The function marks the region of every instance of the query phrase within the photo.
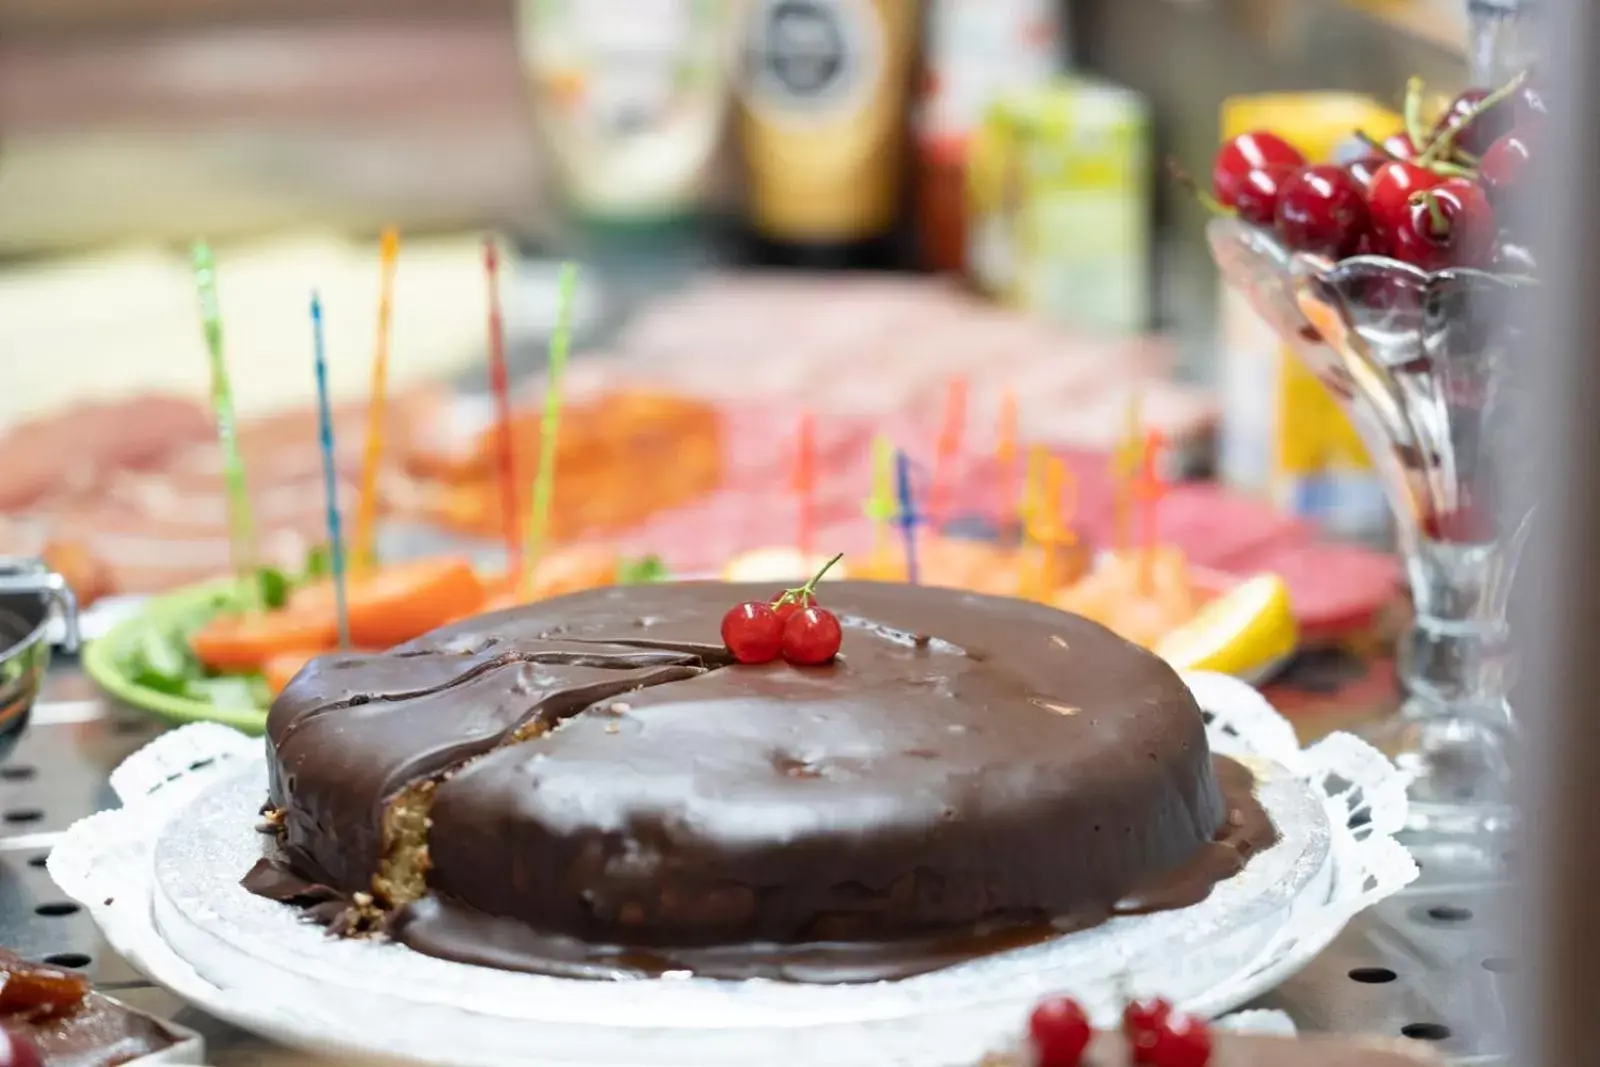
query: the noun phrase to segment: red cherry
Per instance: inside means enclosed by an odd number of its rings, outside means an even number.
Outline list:
[[[1345,165],[1345,169],[1364,191],[1370,188],[1372,180],[1378,169],[1392,160],[1388,156],[1373,154],[1353,161]]]
[[[1239,193],[1252,171],[1275,166],[1295,168],[1303,166],[1306,161],[1301,153],[1281,137],[1269,131],[1252,131],[1238,136],[1223,144],[1214,158],[1212,174],[1212,192],[1218,202],[1229,208],[1236,207]]]
[[[1516,131],[1497,139],[1482,156],[1479,169],[1481,179],[1492,195],[1499,196],[1514,188],[1518,183],[1531,155],[1527,139]]]
[[[1259,226],[1271,226],[1275,219],[1282,186],[1293,176],[1296,168],[1282,165],[1269,165],[1250,171],[1236,191],[1235,208],[1241,220]]]
[[[738,604],[724,615],[721,625],[721,636],[724,644],[738,662],[748,664],[768,663],[776,659],[783,644],[785,625],[770,604],[752,601]]]
[[[1128,1041],[1136,1043],[1138,1035],[1154,1033],[1174,1011],[1172,1003],[1160,998],[1148,998],[1129,1002],[1125,1007],[1122,1016],[1122,1030]]]
[[[1480,155],[1497,139],[1510,130],[1514,117],[1514,109],[1502,102],[1472,117],[1490,93],[1481,89],[1471,89],[1460,94],[1440,118],[1433,132],[1435,138],[1451,127],[1461,125],[1454,138],[1454,145],[1475,155]]]
[[[6,1028],[0,1031],[0,1067],[44,1067],[44,1057],[38,1048],[32,1041]]]
[[[814,597],[809,593],[802,592],[790,597],[785,601],[786,592],[781,592],[773,595],[771,605],[781,622],[786,623],[791,616],[804,607],[808,607],[814,603]]]
[[[1409,162],[1395,160],[1384,164],[1375,171],[1367,190],[1367,201],[1373,231],[1385,242],[1392,241],[1395,233],[1409,223],[1411,197],[1420,190],[1432,188],[1444,180],[1433,172]]]
[[[1319,165],[1303,168],[1286,182],[1280,193],[1276,222],[1278,236],[1292,249],[1323,254],[1338,259],[1354,253],[1369,225],[1368,209],[1360,187],[1346,171],[1335,165]]]
[[[1466,179],[1452,179],[1415,195],[1407,223],[1394,234],[1393,256],[1425,270],[1432,271],[1455,267],[1487,267],[1493,259],[1498,235],[1498,227],[1493,210],[1481,187]]]
[[[1147,1063],[1152,1067],[1207,1067],[1210,1061],[1212,1046],[1210,1032],[1203,1021],[1184,1012],[1174,1012],[1167,1017],[1155,1033],[1153,1042],[1146,1057],[1140,1058],[1141,1048],[1135,1047],[1135,1063]]]
[[[1420,150],[1407,133],[1401,132],[1391,135],[1382,142],[1382,146],[1392,159],[1409,161],[1418,155]]]
[[[1029,1018],[1029,1036],[1034,1052],[1035,1067],[1080,1067],[1083,1055],[1092,1037],[1091,1025],[1083,1009],[1074,999],[1064,996],[1048,997],[1038,1004]]]
[[[842,641],[842,629],[837,618],[827,609],[813,605],[804,608],[793,614],[783,626],[781,641],[781,653],[789,663],[800,666],[820,666],[831,662],[839,652]]]

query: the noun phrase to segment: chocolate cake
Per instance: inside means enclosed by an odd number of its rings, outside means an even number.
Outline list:
[[[1274,836],[1243,768],[1210,755],[1200,712],[1182,681],[1164,662],[1086,620],[1028,602],[897,584],[842,582],[824,588],[845,630],[840,656],[828,667],[735,664],[718,637],[721,617],[733,603],[772,596],[769,587],[683,583],[589,591],[467,621],[383,654],[323,656],[295,678],[273,705],[268,721],[269,821],[282,847],[246,877],[254,892],[307,905],[343,932],[381,931],[431,955],[510,968],[581,976],[685,968],[707,975],[860,981],[933,969],[958,959],[1095,923],[1114,913],[1196,903]]]

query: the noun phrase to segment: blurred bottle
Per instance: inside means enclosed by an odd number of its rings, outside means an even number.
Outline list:
[[[1149,327],[1151,298],[1150,145],[1148,106],[1139,94],[1118,86],[1083,78],[1064,78],[1035,89],[1009,93],[995,101],[972,141],[966,165],[967,269],[974,286],[1006,304],[1067,325],[1112,333],[1141,331]]]
[[[892,259],[900,196],[906,179],[906,116],[917,34],[917,0],[747,0],[742,36],[743,57],[739,98],[739,137],[745,184],[745,221],[759,259],[783,265],[847,268],[882,265]]]
[[[925,53],[916,106],[917,204],[918,248],[924,267],[957,273],[964,269],[966,244],[965,173],[969,143],[990,105],[1003,94],[1043,86],[1058,72],[1066,52],[1059,0],[931,0],[926,12]]]
[[[570,207],[582,222],[592,225],[645,228],[682,223],[700,212],[726,119],[732,70],[733,0],[521,0],[521,45],[532,88],[536,117]]]
[[[1470,23],[1470,69],[1472,85],[1483,88],[1496,88],[1535,63],[1540,43],[1537,21],[1537,4],[1526,0],[1468,0],[1467,5]]]

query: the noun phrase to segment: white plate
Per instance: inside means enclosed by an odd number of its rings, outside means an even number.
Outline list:
[[[1046,992],[1073,991],[1102,1019],[1117,1012],[1121,985],[1171,996],[1211,1016],[1256,996],[1312,958],[1357,910],[1405,885],[1416,870],[1391,836],[1405,820],[1404,781],[1380,755],[1343,734],[1301,753],[1288,726],[1248,686],[1216,675],[1185,676],[1209,715],[1214,748],[1240,755],[1264,777],[1260,795],[1283,839],[1195,908],[1116,920],[1095,929],[906,980],[851,987],[673,979],[605,983],[573,981],[451,964],[400,947],[330,939],[291,910],[246,893],[237,882],[264,845],[253,827],[265,784],[260,745],[216,726],[193,726],[165,736],[120,767],[112,782],[129,806],[77,825],[51,856],[51,871],[63,889],[87,905],[113,945],[162,983],[217,1015],[278,1040],[334,1056],[364,1054],[461,1067],[529,1061],[578,1067],[623,1067],[638,1064],[714,1067],[774,1062],[860,1066],[970,1064],[1014,1034],[1032,1001]]]

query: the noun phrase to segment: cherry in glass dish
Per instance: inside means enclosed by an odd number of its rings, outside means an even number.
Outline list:
[[[1231,218],[1216,218],[1209,224],[1208,243],[1227,283],[1243,293],[1341,404],[1373,458],[1392,511],[1414,605],[1414,616],[1400,643],[1399,658],[1405,701],[1399,714],[1367,731],[1367,737],[1411,775],[1411,828],[1490,861],[1500,850],[1491,833],[1512,828],[1510,769],[1517,730],[1509,699],[1512,673],[1507,617],[1511,582],[1532,516],[1531,508],[1510,506],[1496,490],[1527,477],[1502,465],[1533,454],[1530,444],[1507,441],[1510,434],[1525,429],[1518,363],[1529,357],[1518,326],[1525,318],[1519,307],[1537,283],[1524,273],[1461,267],[1433,270],[1377,254],[1339,259],[1289,250],[1273,231]]]
[[[63,650],[76,651],[78,640],[76,600],[64,579],[36,560],[0,557],[0,761],[5,758],[23,733],[49,667],[53,645],[52,632],[59,623],[64,629]]]

